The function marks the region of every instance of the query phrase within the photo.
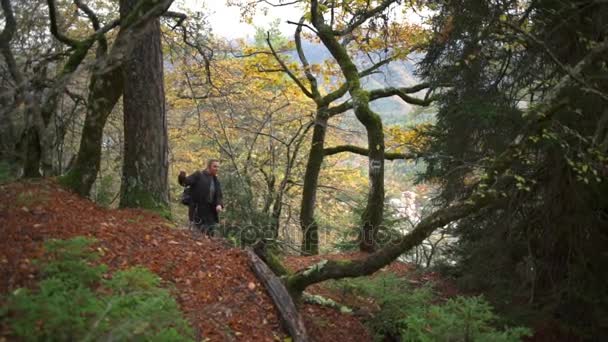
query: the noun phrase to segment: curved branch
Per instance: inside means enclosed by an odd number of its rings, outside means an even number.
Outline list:
[[[310,65],[306,57],[302,48],[301,39],[302,25],[306,17],[302,16],[296,29],[295,34],[295,43],[297,52],[300,60],[303,66],[305,75],[309,82],[311,86],[311,92],[315,100],[321,96],[318,90],[318,85],[317,80],[314,76],[311,71]]]
[[[294,25],[308,28],[310,30],[316,34],[318,32],[315,29],[308,25],[303,23],[302,21],[298,22],[297,23],[289,20],[288,19],[287,23],[290,24]]]
[[[74,0],[74,4],[87,15],[93,27],[94,31],[98,31],[101,28],[99,19],[98,18],[94,11],[80,0]],[[107,51],[107,41],[104,35],[100,35],[98,39],[99,44],[98,55],[104,55]]]
[[[76,49],[81,42],[77,40],[72,39],[62,34],[58,29],[57,20],[57,16],[55,0],[47,0],[49,10],[50,28],[51,33],[55,38],[61,42]]]
[[[324,105],[328,105],[332,102],[343,96],[348,90],[348,83],[345,83],[337,89],[331,93],[328,94],[321,99],[321,103]],[[359,73],[359,77],[362,78],[370,75],[374,73],[374,71],[378,69],[382,66],[391,62],[394,58],[394,56],[385,59],[360,72]],[[347,109],[340,110],[332,114],[332,109],[330,109],[330,117],[343,112],[351,108],[345,108]]]
[[[391,262],[405,252],[418,245],[438,228],[465,217],[489,205],[496,199],[492,196],[485,196],[473,201],[466,201],[438,210],[421,221],[414,230],[390,244],[386,247],[364,258],[350,261],[329,261],[325,260],[304,270],[299,271],[286,280],[291,293],[297,297],[307,286],[325,280],[370,275]]]
[[[166,17],[176,19],[176,22],[172,29],[173,30],[179,26],[182,26],[183,22],[189,17],[184,13],[172,11],[168,11],[163,14],[163,17]]]
[[[397,96],[407,103],[420,106],[429,106],[435,99],[427,96],[423,99],[413,97],[408,95],[430,87],[429,83],[422,83],[411,87],[402,87],[400,88],[390,87],[372,90],[368,92],[370,101],[393,96]],[[352,100],[351,102],[350,100],[333,107],[329,108],[328,112],[330,117],[340,114],[353,108]]]
[[[23,77],[17,66],[14,56],[10,47],[10,43],[16,30],[16,20],[15,20],[10,0],[1,0],[1,5],[4,13],[5,21],[5,26],[3,30],[0,34],[0,51],[5,59],[11,76],[19,88],[22,83]]]
[[[369,151],[368,149],[352,145],[339,145],[341,146],[329,147],[324,149],[324,156],[332,155],[345,152],[348,152],[365,156],[369,156]],[[419,155],[412,153],[403,153],[389,152],[385,152],[384,157],[386,160],[415,159],[419,157]]]
[[[429,85],[425,83],[410,87],[404,87],[398,88],[392,87],[388,87],[380,89],[376,89],[369,91],[370,101],[382,98],[393,96],[397,96],[401,98],[404,102],[420,106],[427,106],[431,104],[434,98],[421,99],[410,96],[408,94],[414,93],[429,87]]]
[[[363,12],[357,15],[353,16],[353,20],[351,21],[347,27],[341,30],[334,30],[333,34],[337,36],[342,36],[351,33],[355,29],[360,26],[366,21],[370,18],[378,14],[383,12],[386,8],[398,0],[384,0],[381,4],[374,8],[368,11]]]
[[[314,97],[312,93],[307,89],[297,77],[287,66],[280,58],[273,47],[270,40],[270,34],[268,31],[266,41],[273,55],[284,71],[298,86],[306,96],[312,99],[314,99]]]

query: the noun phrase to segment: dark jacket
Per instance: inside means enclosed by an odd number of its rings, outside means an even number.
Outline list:
[[[219,205],[223,206],[221,185],[216,176],[212,176],[205,170],[203,171],[198,171],[187,177],[179,175],[178,180],[179,184],[183,186],[191,186],[192,206],[193,213],[196,217],[190,217],[190,220],[194,221],[198,218],[202,220],[204,224],[219,223],[219,217],[215,207]],[[210,188],[211,182],[214,182],[215,190],[213,197],[210,196]]]

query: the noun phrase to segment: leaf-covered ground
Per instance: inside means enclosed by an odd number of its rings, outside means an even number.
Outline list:
[[[281,328],[278,316],[269,297],[250,269],[245,251],[227,246],[219,239],[207,239],[187,230],[176,227],[171,223],[151,213],[134,209],[120,210],[106,209],[63,189],[50,179],[0,185],[0,294],[4,295],[20,287],[34,287],[38,279],[37,269],[32,261],[41,256],[44,241],[51,238],[68,238],[81,235],[97,238],[95,247],[102,256],[101,261],[109,266],[111,271],[137,265],[143,265],[159,275],[173,290],[177,299],[199,338],[214,341],[282,341],[288,336]],[[370,341],[370,335],[356,316],[344,314],[334,309],[306,304],[300,309],[313,340],[322,341],[348,340],[353,341]],[[7,329],[3,327],[0,338],[7,337]]]
[[[281,327],[277,313],[269,297],[250,269],[248,259],[244,251],[229,246],[220,239],[207,239],[146,211],[130,209],[124,210],[106,209],[63,189],[52,180],[23,181],[0,185],[0,305],[4,305],[4,296],[20,287],[34,287],[40,277],[33,260],[41,256],[44,241],[51,238],[65,239],[80,235],[94,237],[98,242],[93,246],[102,256],[101,261],[109,266],[111,272],[137,265],[145,266],[159,275],[173,292],[200,340],[219,341],[284,341],[287,335]],[[354,314],[346,314],[334,309],[314,304],[301,304],[300,311],[313,341],[372,341],[371,335],[362,323],[379,308],[371,299],[357,296],[326,285],[316,284],[307,289],[311,294],[319,294],[355,309]],[[392,272],[400,276],[406,275],[412,286],[432,282],[444,298],[457,295],[456,288],[433,273],[417,273],[411,265],[395,262],[376,273]],[[344,253],[340,254],[305,257],[289,256],[284,263],[292,270],[304,268],[323,259],[354,259],[364,257],[363,253]],[[558,333],[559,329],[551,325],[536,327],[536,335],[528,341],[564,341],[569,339]],[[0,326],[0,341],[10,338],[7,328]]]

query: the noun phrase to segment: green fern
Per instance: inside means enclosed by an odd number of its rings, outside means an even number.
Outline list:
[[[161,279],[145,268],[135,267],[114,273],[108,281],[103,276],[107,269],[106,265],[94,265],[99,256],[89,249],[93,240],[81,237],[68,240],[52,240],[46,243],[44,259],[38,261],[43,277],[35,290],[19,289],[10,294],[7,307],[2,311],[2,317],[14,336],[25,341],[56,341],[77,340],[81,341],[102,340],[181,341],[193,341],[192,330],[182,315],[176,302],[171,296],[169,291],[160,287]]]

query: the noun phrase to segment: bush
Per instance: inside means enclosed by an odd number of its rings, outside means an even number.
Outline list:
[[[16,171],[16,167],[11,162],[3,160],[0,160],[0,184],[7,183],[16,179],[17,179]]]
[[[225,199],[226,205],[230,209],[221,214],[223,224],[219,225],[217,232],[218,234],[237,247],[249,246],[260,240],[274,236],[272,220],[269,213],[263,212],[259,207],[259,199],[254,195],[251,179],[239,176],[234,172],[224,172],[222,179],[222,191],[231,195]]]
[[[401,332],[405,341],[486,341],[501,342],[520,341],[523,336],[530,336],[530,330],[520,327],[510,328],[506,327],[502,331],[497,329],[492,325],[498,322],[498,317],[493,313],[491,305],[480,297],[456,297],[440,305],[432,305],[412,313],[400,322],[402,326]]]
[[[104,280],[102,276],[108,267],[91,263],[99,256],[87,250],[92,240],[79,237],[69,240],[51,240],[45,246],[45,258],[38,262],[43,277],[36,290],[18,289],[9,295],[7,307],[2,314],[4,320],[10,328],[13,335],[25,341],[108,340],[179,341],[192,340],[192,332],[168,290],[160,288],[160,280],[156,275],[141,267],[136,267],[114,273],[110,280]]]
[[[333,286],[339,288],[343,291],[349,291],[373,298],[380,308],[367,323],[370,328],[374,333],[376,340],[383,340],[387,337],[407,341],[519,341],[521,337],[529,334],[529,330],[519,327],[500,330],[496,328],[500,318],[493,313],[491,305],[480,297],[458,297],[448,300],[444,303],[436,304],[439,300],[429,285],[419,288],[411,288],[406,279],[390,274],[371,278],[360,278],[335,282]]]
[[[115,197],[115,191],[113,191],[115,181],[114,176],[110,174],[97,179],[94,197],[95,202],[102,206],[106,207],[110,207]]]

